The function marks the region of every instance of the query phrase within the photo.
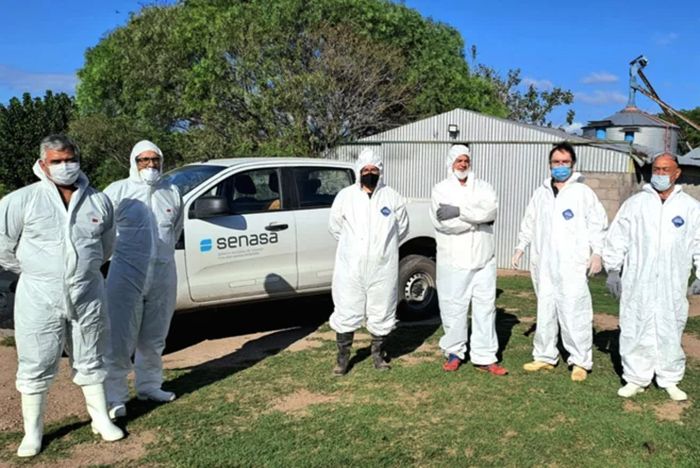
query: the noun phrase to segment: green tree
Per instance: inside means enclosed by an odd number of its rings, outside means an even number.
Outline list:
[[[416,119],[459,107],[506,117],[508,112],[493,80],[471,72],[464,58],[464,43],[459,33],[449,26],[424,18],[413,9],[384,0],[265,0],[233,1],[189,0],[170,6],[151,6],[143,9],[122,28],[115,29],[86,54],[86,64],[80,72],[77,100],[82,116],[100,114],[105,124],[118,117],[128,118],[134,127],[158,135],[177,133],[172,146],[182,160],[249,154],[264,155],[316,154],[329,146],[375,133]]]
[[[74,112],[74,100],[65,93],[54,94],[50,91],[46,91],[45,96],[32,98],[29,93],[24,93],[21,99],[12,97],[7,105],[0,105],[0,195],[24,186],[38,180],[31,169],[39,156],[39,143],[45,136],[56,133],[65,133],[70,119]]]
[[[687,152],[692,148],[696,148],[700,147],[700,132],[680,119],[675,119],[681,128],[681,141],[679,145],[681,155]],[[679,111],[694,123],[700,126],[700,107],[689,110],[683,110]]]

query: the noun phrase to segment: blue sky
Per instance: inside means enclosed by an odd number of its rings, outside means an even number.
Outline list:
[[[682,0],[671,2],[650,1],[594,0],[576,3],[543,1],[493,0],[489,2],[468,0],[404,0],[404,4],[435,20],[449,24],[460,31],[468,48],[475,43],[478,49],[478,60],[505,74],[511,68],[521,68],[525,83],[534,83],[541,89],[558,86],[573,90],[576,98],[573,106],[578,124],[605,117],[624,107],[627,99],[628,61],[644,53],[650,62],[645,71],[661,98],[678,109],[700,107],[700,0]],[[86,48],[93,46],[109,31],[126,23],[130,14],[153,1],[7,0],[0,3],[0,16],[3,20],[3,30],[0,36],[0,103],[6,104],[12,96],[19,96],[25,91],[42,96],[45,89],[73,93],[76,82],[75,72],[82,66]],[[641,108],[656,113],[659,107],[640,95],[636,101]],[[554,124],[564,124],[565,108],[551,114]]]

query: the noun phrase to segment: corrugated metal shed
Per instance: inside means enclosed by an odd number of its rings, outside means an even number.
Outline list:
[[[587,126],[583,127],[585,129],[593,127],[655,127],[679,129],[678,126],[653,115],[647,113],[636,107],[629,106],[616,113],[604,119],[597,121],[591,121]]]
[[[328,158],[353,161],[364,146],[376,146],[385,161],[385,181],[408,198],[429,198],[433,185],[448,176],[445,160],[450,146],[458,142],[469,145],[472,155],[472,168],[476,175],[492,184],[499,196],[500,207],[499,216],[495,225],[497,265],[501,268],[509,268],[511,255],[516,242],[521,220],[532,193],[549,174],[547,156],[553,144],[565,140],[577,145],[577,170],[585,172],[606,172],[627,173],[635,171],[629,153],[635,149],[629,145],[602,145],[588,139],[568,134],[561,130],[530,125],[493,117],[462,109],[461,108],[362,139],[353,144],[341,146],[329,151]],[[458,134],[448,132],[449,125],[457,125]]]

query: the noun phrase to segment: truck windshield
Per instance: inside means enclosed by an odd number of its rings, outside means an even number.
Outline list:
[[[190,165],[181,167],[168,172],[164,174],[163,178],[178,187],[181,196],[183,196],[206,180],[223,170],[226,166],[207,165]]]

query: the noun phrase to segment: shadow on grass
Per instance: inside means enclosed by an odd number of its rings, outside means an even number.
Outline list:
[[[623,372],[619,350],[619,338],[620,332],[619,328],[614,330],[604,330],[596,333],[594,329],[593,342],[597,349],[603,353],[609,354],[614,370],[622,381],[622,374]]]

